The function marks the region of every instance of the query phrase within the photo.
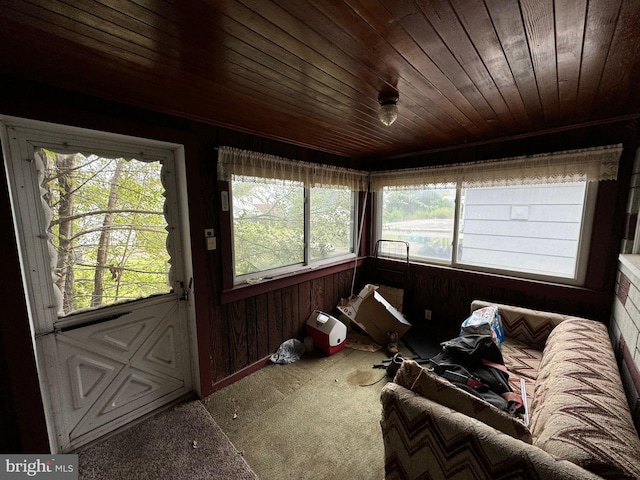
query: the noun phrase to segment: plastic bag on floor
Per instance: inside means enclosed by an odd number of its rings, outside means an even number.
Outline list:
[[[289,364],[299,360],[305,351],[304,343],[296,339],[289,339],[282,343],[276,352],[270,358],[273,363],[282,364]]]

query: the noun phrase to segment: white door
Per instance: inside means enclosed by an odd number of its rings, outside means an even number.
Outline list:
[[[191,277],[183,151],[178,145],[0,116],[3,146],[31,324],[52,452],[70,451],[159,407],[176,400],[193,390],[192,339],[193,302],[190,293]]]

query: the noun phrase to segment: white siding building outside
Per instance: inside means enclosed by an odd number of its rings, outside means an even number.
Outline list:
[[[546,185],[468,189],[465,192],[462,228],[460,238],[462,246],[458,259],[460,263],[570,278],[574,276],[577,260],[586,184],[574,184]]]

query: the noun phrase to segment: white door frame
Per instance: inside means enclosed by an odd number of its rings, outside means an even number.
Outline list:
[[[184,284],[179,287],[185,290],[189,288],[188,282],[193,276],[191,248],[188,220],[187,186],[184,147],[178,144],[145,139],[0,115],[0,134],[5,162],[22,275],[22,282],[26,297],[30,325],[51,451],[56,453],[65,442],[60,437],[63,421],[53,407],[56,401],[52,396],[63,398],[55,393],[59,383],[57,378],[47,378],[51,363],[56,361],[56,348],[43,349],[44,345],[55,341],[51,333],[61,326],[68,326],[78,320],[59,320],[56,306],[33,301],[40,297],[53,298],[59,294],[49,279],[41,272],[51,272],[51,267],[45,260],[50,257],[46,250],[48,242],[41,239],[24,237],[28,225],[38,225],[40,233],[46,231],[48,224],[38,203],[41,197],[38,192],[33,191],[34,185],[20,184],[16,179],[25,177],[18,169],[34,169],[34,161],[27,145],[58,145],[62,148],[75,148],[78,141],[78,151],[85,151],[88,143],[93,153],[107,154],[112,152],[121,156],[127,153],[138,156],[142,148],[146,159],[152,160],[157,155],[160,159],[169,149],[173,154],[173,168],[166,180],[175,181],[175,197],[167,199],[166,209],[172,209],[178,229],[174,233],[174,245],[172,259],[174,267],[179,267]],[[195,316],[195,304],[192,289],[182,304],[186,307],[188,336],[190,351],[189,363],[191,375],[187,386],[200,394]],[[183,293],[174,286],[175,292]],[[49,351],[45,357],[43,350]]]

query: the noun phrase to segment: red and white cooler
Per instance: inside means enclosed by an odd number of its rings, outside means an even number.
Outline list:
[[[339,351],[344,347],[347,334],[347,330],[346,325],[334,317],[319,310],[315,310],[308,319],[306,325],[307,334],[313,339],[314,345],[329,355],[333,355]]]

